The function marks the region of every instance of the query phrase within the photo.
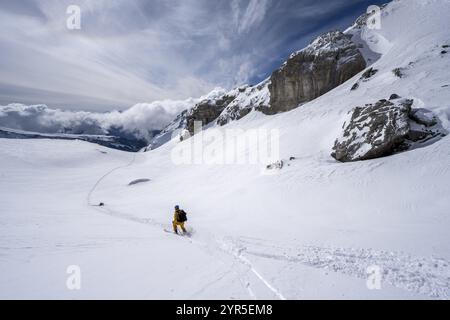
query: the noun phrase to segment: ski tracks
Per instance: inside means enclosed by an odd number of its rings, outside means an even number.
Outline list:
[[[325,269],[363,279],[367,278],[367,267],[372,266],[379,266],[382,271],[382,281],[395,287],[426,295],[433,298],[444,299],[450,299],[450,262],[444,259],[431,257],[431,258],[414,257],[404,253],[380,251],[369,249],[321,247],[315,246],[304,246],[300,247],[279,245],[274,245],[274,241],[245,237],[231,238],[233,237],[220,238],[205,234],[205,241],[198,241],[191,238],[181,238],[204,249],[210,247],[208,251],[212,256],[217,255],[216,248],[223,254],[234,259],[228,272],[232,272],[236,274],[242,286],[248,293],[252,300],[265,293],[255,291],[247,274],[250,273],[278,299],[285,300],[285,296],[258,271],[247,256],[252,256],[298,263],[314,268]],[[109,216],[164,229],[166,225],[149,218],[141,218],[104,207],[93,206],[91,202],[92,195],[103,180],[115,171],[131,166],[136,160],[135,154],[129,162],[110,170],[99,179],[88,193],[86,201],[88,205]],[[224,278],[225,273],[205,287],[209,287]],[[223,261],[222,257],[218,257]]]
[[[428,296],[437,299],[450,299],[450,262],[444,259],[432,257],[428,258],[416,257],[400,252],[377,251],[370,249],[348,248],[339,248],[312,246],[290,246],[274,245],[272,241],[242,238],[238,239],[242,244],[241,254],[252,256],[298,263],[314,268],[325,269],[363,279],[368,278],[367,267],[376,266],[380,268],[382,276],[382,282],[398,288]]]
[[[371,266],[379,266],[382,273],[382,283],[438,299],[450,299],[450,262],[441,258],[433,258],[416,257],[400,252],[378,251],[372,249],[354,248],[341,248],[310,246],[289,246],[278,244],[270,240],[242,237],[235,238],[231,237],[220,238],[211,234],[204,233],[199,240],[181,236],[181,240],[187,241],[219,259],[226,265],[230,256],[233,260],[228,271],[210,283],[205,286],[210,287],[224,278],[227,273],[235,273],[242,286],[248,293],[251,300],[268,294],[257,290],[247,274],[251,273],[264,287],[268,289],[274,298],[285,300],[286,298],[279,289],[257,270],[249,256],[301,264],[310,267],[329,270],[361,279],[368,279],[367,268]],[[112,217],[118,218],[163,229],[166,225],[149,218],[142,218],[116,211],[106,207],[94,207],[99,211]],[[199,291],[203,292],[206,287]]]
[[[199,247],[204,249],[208,247],[208,243],[215,243],[215,249],[220,248],[221,252],[232,256],[235,261],[229,271],[235,272],[242,286],[248,293],[251,299],[256,300],[257,296],[252,288],[249,280],[245,275],[249,270],[279,299],[285,300],[284,296],[275,288],[256,270],[248,259],[239,254],[239,251],[236,252],[235,248],[228,245],[224,241],[215,239],[213,242],[209,241],[215,237],[211,233],[206,241],[200,241],[194,240],[190,237],[183,237],[182,239],[188,241],[193,244],[195,244]],[[163,231],[167,226],[164,224],[150,218],[142,218],[111,209],[109,206],[96,206],[91,203],[91,198],[93,194],[104,179],[116,171],[131,166],[137,158],[134,156],[129,163],[112,169],[105,174],[99,179],[96,182],[89,192],[86,201],[89,206],[104,214],[112,217],[137,223],[144,224],[159,228]],[[203,292],[208,287],[224,278],[225,275],[221,276],[211,283],[207,284],[205,288],[203,288],[198,292]],[[232,267],[239,265],[244,266],[246,270],[242,271],[237,267]]]
[[[89,191],[86,198],[86,202],[88,206],[93,206],[91,199],[92,195],[96,190],[103,180],[107,178],[109,176],[116,171],[132,166],[136,160],[138,153],[134,153],[130,160],[130,161],[125,164],[118,166],[113,168],[107,172],[97,180],[93,186]]]
[[[231,257],[234,261],[228,271],[236,274],[242,286],[248,293],[251,299],[256,299],[265,293],[254,289],[248,275],[250,273],[271,292],[274,297],[282,300],[286,299],[280,289],[276,287],[260,273],[248,257],[251,256],[297,263],[314,268],[325,269],[362,279],[366,279],[368,266],[379,266],[382,272],[382,282],[406,290],[439,299],[450,299],[450,262],[441,258],[434,258],[414,257],[405,253],[398,252],[378,251],[370,249],[354,248],[339,248],[312,246],[289,246],[277,245],[272,241],[260,239],[242,237],[236,238],[229,237],[221,238],[205,234],[203,240],[197,240],[187,237],[180,238],[208,251],[210,255],[222,260],[226,265],[226,256]],[[113,210],[107,207],[94,207],[99,211],[112,217],[118,218],[163,229],[166,225],[149,218],[141,218]],[[217,282],[225,277],[222,276],[212,282]],[[217,248],[221,254],[221,258],[217,256]],[[214,284],[210,283],[207,288]]]
[[[258,272],[249,260],[241,254],[241,250],[232,243],[234,242],[216,238],[212,235],[205,234],[206,238],[204,241],[192,239],[192,237],[179,237],[183,240],[187,241],[222,261],[226,266],[227,262],[227,258],[224,259],[224,256],[229,258],[231,256],[233,260],[229,269],[213,281],[212,281],[198,291],[197,294],[202,292],[224,278],[228,273],[235,273],[243,289],[248,292],[250,299],[255,300],[261,295],[253,289],[252,290],[251,282],[247,275],[248,271],[255,275],[258,280],[267,288],[268,288],[275,297],[285,301],[285,297]],[[141,218],[128,214],[117,211],[105,206],[106,207],[93,207],[102,213],[112,217],[137,223],[144,224],[164,230],[167,225],[148,218]]]
[[[225,238],[221,240],[216,240],[218,244],[222,251],[234,257],[237,261],[248,269],[265,287],[271,291],[274,296],[281,300],[286,300],[282,293],[276,288],[264,277],[255,268],[251,261],[243,255],[244,248],[240,246],[236,245],[236,241],[231,238]],[[246,280],[246,286],[249,293],[252,298],[257,299],[256,295],[250,286],[250,281]]]

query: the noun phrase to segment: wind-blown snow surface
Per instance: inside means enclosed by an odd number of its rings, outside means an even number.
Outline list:
[[[450,199],[448,195],[450,176],[450,140],[448,136],[430,146],[380,159],[345,164],[334,161],[330,155],[334,139],[339,136],[347,112],[357,105],[373,102],[395,93],[415,100],[415,107],[424,107],[437,113],[446,129],[450,129],[450,82],[450,55],[441,54],[441,46],[449,43],[449,23],[445,13],[450,11],[449,1],[394,1],[384,10],[383,29],[369,31],[378,34],[389,44],[373,67],[380,70],[370,81],[362,83],[358,90],[349,91],[360,75],[325,95],[290,112],[269,117],[255,112],[220,129],[277,129],[280,135],[280,158],[297,157],[282,169],[268,172],[264,163],[256,165],[174,164],[171,156],[174,146],[185,146],[202,137],[197,136],[180,144],[172,141],[148,153],[129,154],[77,141],[17,140],[0,139],[0,298],[173,298],[188,299],[223,298],[247,299],[344,298],[450,298]],[[189,214],[188,224],[194,231],[191,238],[175,236],[162,230],[169,227],[174,204],[180,204]],[[82,272],[82,290],[72,292],[66,288],[66,267],[79,264]],[[382,269],[382,290],[367,290],[365,268],[376,265]],[[397,78],[391,70],[398,67],[404,68],[405,78]],[[145,183],[127,185],[136,179],[150,179]],[[240,153],[245,155],[256,146],[252,145]],[[104,201],[105,207],[90,206]]]

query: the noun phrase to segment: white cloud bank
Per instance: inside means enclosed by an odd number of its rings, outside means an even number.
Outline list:
[[[216,88],[208,94],[196,99],[191,98],[184,100],[171,100],[155,101],[151,103],[139,103],[128,109],[122,112],[116,111],[102,113],[82,111],[73,111],[51,108],[45,105],[35,105],[13,104],[2,106],[0,104],[0,127],[32,132],[49,133],[94,134],[94,135],[111,134],[117,129],[148,141],[152,136],[152,131],[157,131],[162,129],[174,119],[179,113],[190,108],[203,99],[213,99],[227,92],[221,88]]]
[[[4,106],[0,106],[0,127],[33,132],[46,133],[59,133],[90,134],[99,135],[111,133],[115,129],[119,129],[142,139],[148,140],[151,136],[152,130],[161,130],[164,124],[170,123],[179,112],[190,107],[194,104],[193,99],[182,101],[158,101],[151,103],[141,103],[137,104],[123,112],[114,111],[112,112],[100,113],[81,111],[72,111],[50,108],[45,105],[34,105],[12,104]]]

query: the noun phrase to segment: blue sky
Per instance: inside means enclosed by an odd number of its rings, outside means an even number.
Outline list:
[[[386,1],[345,0],[117,0],[0,0],[0,104],[15,102],[30,104],[44,103],[50,106],[76,110],[104,111],[116,109],[125,109],[137,103],[166,99],[184,99],[205,94],[217,86],[228,88],[245,83],[255,83],[269,76],[291,53],[307,45],[315,36],[333,29],[346,29],[370,4],[381,4]],[[67,30],[66,25],[67,16],[66,11],[69,4],[77,4],[81,9],[81,30]]]

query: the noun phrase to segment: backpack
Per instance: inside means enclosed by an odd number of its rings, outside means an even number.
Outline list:
[[[187,215],[185,211],[184,210],[180,210],[180,212],[178,214],[178,222],[186,222],[187,220]]]

